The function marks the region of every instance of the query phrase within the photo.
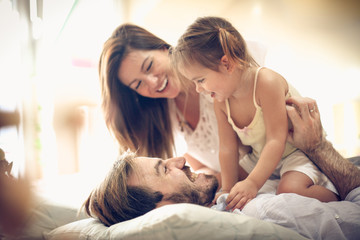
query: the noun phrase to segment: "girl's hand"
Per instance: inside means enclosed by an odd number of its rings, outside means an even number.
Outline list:
[[[229,195],[227,199],[226,200],[227,205],[226,210],[240,209],[242,210],[245,205],[252,199],[256,197],[258,190],[256,185],[252,180],[246,179],[244,180],[236,183],[231,190]]]
[[[218,191],[215,195],[214,200],[213,198],[212,204],[216,204],[216,202],[220,195],[227,193],[230,193],[227,191],[220,190],[222,191]]]

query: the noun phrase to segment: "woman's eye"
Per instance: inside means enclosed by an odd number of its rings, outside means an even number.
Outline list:
[[[167,173],[167,169],[168,170],[166,166],[164,166],[164,172]]]
[[[152,60],[151,60],[146,70],[148,72],[149,72],[152,66],[153,62]]]
[[[138,81],[137,85],[135,86],[135,90],[136,90],[140,87],[141,83],[141,81]]]

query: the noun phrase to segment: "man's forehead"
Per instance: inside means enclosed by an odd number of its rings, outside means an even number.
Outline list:
[[[160,161],[158,160],[162,161],[163,160],[159,158],[143,157],[137,157],[134,159],[136,164],[140,164],[147,163],[150,165],[152,164],[156,164],[156,162]]]
[[[140,185],[144,184],[149,185],[150,182],[154,180],[158,176],[157,171],[156,169],[159,163],[159,162],[163,162],[163,160],[158,158],[141,157],[137,157],[133,159],[134,164],[133,173],[129,177],[127,181],[129,185]]]
[[[152,158],[141,157],[137,157],[133,159],[134,165],[134,172],[141,172],[148,167],[153,160],[152,159]]]

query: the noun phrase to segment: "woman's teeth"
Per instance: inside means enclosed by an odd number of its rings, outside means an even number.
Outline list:
[[[157,92],[161,92],[166,88],[168,81],[167,77],[163,82],[162,86],[157,90]]]

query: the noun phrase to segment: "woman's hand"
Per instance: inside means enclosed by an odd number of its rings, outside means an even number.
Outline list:
[[[253,181],[249,179],[244,180],[236,183],[233,188],[232,188],[228,197],[226,200],[227,204],[226,210],[235,209],[243,209],[244,206],[252,199],[256,197],[258,190],[257,186]]]

